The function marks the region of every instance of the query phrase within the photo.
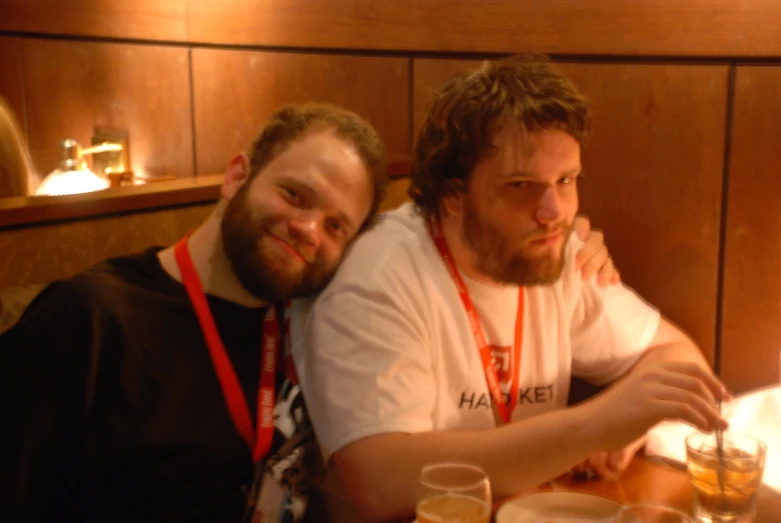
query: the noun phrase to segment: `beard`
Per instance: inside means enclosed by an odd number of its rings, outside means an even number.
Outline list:
[[[317,256],[311,263],[304,263],[302,268],[298,264],[284,263],[274,259],[274,255],[265,251],[264,240],[273,235],[271,231],[273,220],[253,213],[248,202],[248,193],[246,189],[250,184],[245,183],[228,203],[221,224],[221,229],[224,252],[238,280],[245,289],[258,299],[271,303],[278,303],[292,299],[304,297],[320,292],[328,283],[335,273],[336,267],[328,267],[321,257]]]
[[[475,268],[481,273],[499,283],[523,286],[546,285],[554,283],[560,276],[564,267],[566,244],[571,228],[565,221],[546,229],[532,232],[517,240],[511,240],[494,225],[481,218],[468,196],[465,201],[461,239],[472,252],[475,260]],[[558,257],[553,254],[533,255],[528,247],[513,247],[518,244],[525,245],[543,235],[548,235],[560,229],[564,239]]]

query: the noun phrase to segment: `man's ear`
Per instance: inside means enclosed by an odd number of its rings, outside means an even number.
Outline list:
[[[221,196],[229,201],[241,186],[248,180],[250,173],[250,162],[247,154],[241,153],[233,157],[229,162],[227,166],[221,191]]]
[[[443,208],[444,206],[444,212],[451,216],[460,217],[463,211],[463,205],[465,194],[463,187],[463,183],[459,180],[454,180],[455,190],[442,198]]]

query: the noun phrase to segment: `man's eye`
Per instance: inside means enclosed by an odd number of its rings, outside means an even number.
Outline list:
[[[564,185],[568,185],[573,183],[577,180],[576,179],[575,177],[570,177],[566,176],[568,177],[564,177],[559,180],[559,184]]]
[[[297,192],[293,189],[285,188],[284,191],[285,194],[290,200],[297,201],[299,200],[299,196]]]
[[[341,224],[337,221],[329,221],[327,226],[331,232],[336,233],[338,234],[343,232],[343,228]]]
[[[510,184],[512,188],[517,189],[525,189],[529,187],[530,187],[530,182],[521,180],[515,180],[517,181],[512,181]]]

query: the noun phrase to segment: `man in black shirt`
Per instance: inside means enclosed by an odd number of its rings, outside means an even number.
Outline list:
[[[333,274],[349,241],[372,219],[383,197],[386,184],[382,144],[371,126],[353,113],[325,105],[288,106],[274,114],[247,154],[236,155],[227,167],[221,198],[211,218],[176,248],[151,249],[137,255],[107,261],[71,279],[53,283],[37,297],[14,327],[0,337],[0,410],[5,418],[0,436],[0,520],[9,521],[237,522],[264,499],[262,520],[298,520],[306,506],[299,482],[303,446],[312,439],[295,377],[282,352],[283,313],[278,304],[319,291]],[[256,415],[264,393],[270,400],[274,418]],[[261,364],[271,369],[269,386],[263,389]],[[217,342],[209,342],[208,323],[216,326]],[[273,343],[269,362],[260,345]],[[188,265],[193,286],[187,286]],[[206,305],[198,310],[198,295]]]
[[[239,154],[228,163],[220,201],[210,219],[175,246],[108,260],[68,280],[51,283],[31,304],[17,324],[0,337],[0,412],[4,418],[0,439],[0,521],[177,522],[299,521],[307,506],[302,481],[304,451],[313,439],[290,356],[283,350],[286,322],[283,304],[291,299],[316,293],[329,281],[352,238],[371,222],[383,198],[386,183],[382,145],[372,127],[353,113],[324,104],[285,107],[271,117],[248,154]],[[602,276],[613,271],[600,235],[590,236],[585,274],[602,267]]]

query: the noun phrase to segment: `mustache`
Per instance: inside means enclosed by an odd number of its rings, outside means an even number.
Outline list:
[[[315,255],[307,255],[304,250],[301,249],[301,244],[292,238],[288,237],[282,237],[269,231],[268,234],[277,240],[283,243],[292,250],[305,261],[308,265],[312,265],[315,261]]]
[[[523,241],[527,243],[542,240],[551,236],[559,232],[566,238],[570,233],[572,229],[571,225],[570,225],[565,222],[560,222],[550,227],[544,228],[540,228],[537,230],[531,232],[524,236]]]

